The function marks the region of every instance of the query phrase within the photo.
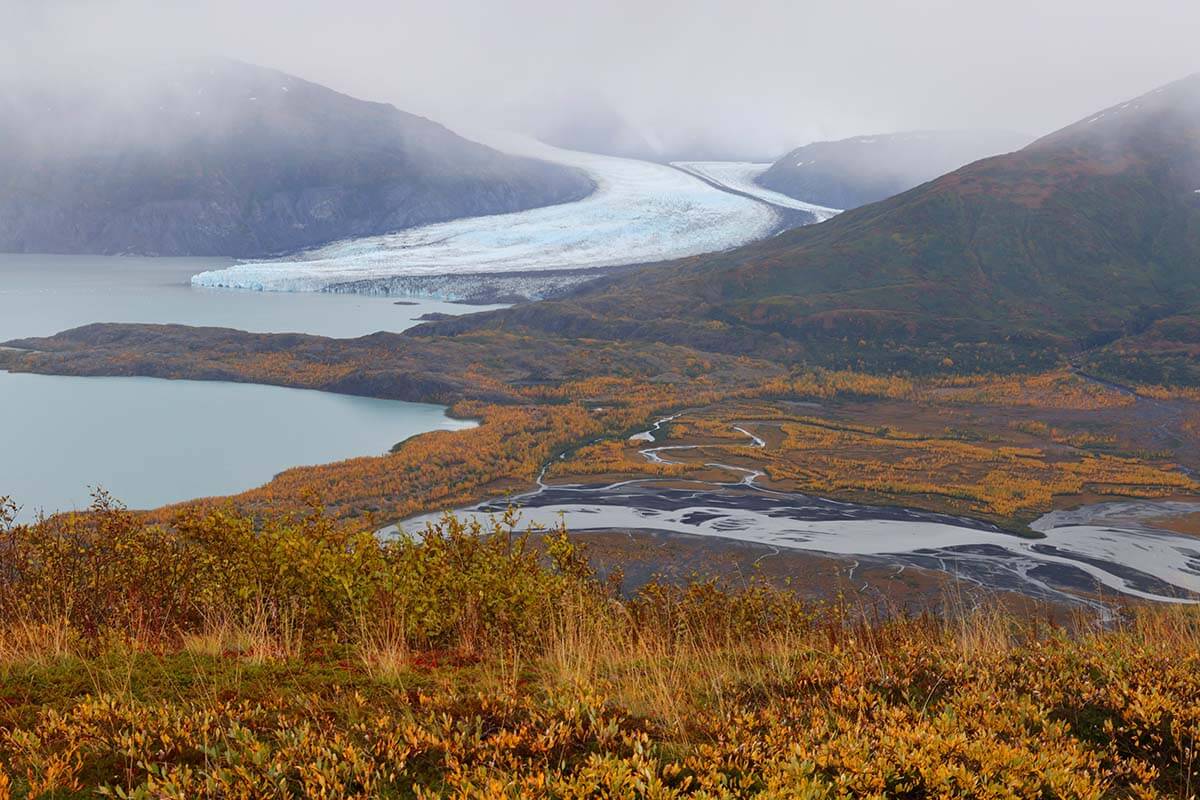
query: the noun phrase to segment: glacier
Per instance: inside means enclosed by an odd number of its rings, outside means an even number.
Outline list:
[[[780,229],[785,219],[775,204],[724,191],[671,165],[566,150],[513,134],[491,134],[471,136],[501,151],[580,168],[591,176],[597,190],[580,201],[507,214],[468,218],[409,229],[391,234],[341,241],[285,258],[248,261],[193,276],[192,285],[270,291],[348,291],[391,294],[410,293],[420,281],[396,279],[574,270],[654,262],[728,249],[766,237]],[[454,300],[454,288],[443,286],[436,294]]]
[[[773,165],[768,163],[712,161],[672,162],[673,166],[735,192],[742,193],[778,207],[807,212],[815,218],[815,222],[823,222],[840,213],[842,209],[834,209],[809,203],[769,189],[758,184],[755,180]]]

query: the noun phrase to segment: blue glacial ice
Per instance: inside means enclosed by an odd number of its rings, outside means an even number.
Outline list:
[[[475,137],[500,150],[577,167],[591,175],[598,188],[582,201],[506,214],[469,218],[404,230],[396,233],[341,241],[283,259],[251,261],[194,276],[194,285],[272,291],[316,291],[404,276],[472,275],[590,268],[654,262],[732,248],[771,235],[781,224],[781,215],[773,205],[721,190],[672,166],[566,150],[507,133]]]

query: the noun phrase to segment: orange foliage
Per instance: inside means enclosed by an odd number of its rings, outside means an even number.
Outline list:
[[[240,366],[247,378],[256,382],[273,383],[284,382],[316,387],[328,384],[349,376],[357,371],[355,366],[344,362],[327,364],[299,358],[289,350],[249,354],[240,361]]]
[[[371,512],[382,520],[392,520],[432,509],[453,507],[478,499],[485,491],[498,494],[529,485],[552,454],[582,437],[596,435],[604,429],[601,421],[579,404],[551,406],[498,406],[470,402],[454,406],[455,415],[481,418],[480,427],[458,431],[437,431],[417,436],[399,445],[393,453],[379,457],[359,457],[331,464],[288,469],[263,486],[232,497],[233,502],[240,507],[280,512],[305,508],[308,498],[315,495],[326,501],[333,515],[346,518]]]
[[[921,495],[941,496],[962,510],[1004,517],[1032,516],[1049,510],[1055,495],[1075,495],[1086,492],[1155,498],[1181,492],[1200,492],[1200,485],[1182,473],[1131,459],[1105,455],[1086,455],[1076,460],[1050,460],[1041,449],[969,442],[953,438],[919,436],[889,429],[873,429],[806,418],[791,418],[780,426],[786,437],[780,447],[762,452],[766,472],[773,481],[793,483],[805,491],[824,493],[862,492],[910,498]]]
[[[1179,400],[1200,401],[1200,388],[1156,385],[1140,385],[1135,388],[1139,394],[1158,400]]]
[[[1126,392],[1089,380],[1067,370],[1057,370],[1036,375],[998,376],[978,376],[945,378],[934,381],[931,390],[938,399],[963,404],[983,404],[1009,406],[1027,406],[1059,409],[1092,410],[1109,407],[1132,405],[1137,399]]]
[[[1054,497],[1087,493],[1144,497],[1200,492],[1200,484],[1167,464],[1149,464],[1136,459],[1086,453],[1049,457],[1044,449],[997,441],[969,441],[951,432],[933,435],[793,414],[772,405],[721,404],[684,414],[670,425],[671,444],[691,444],[695,449],[672,450],[672,459],[685,463],[666,473],[634,460],[635,448],[625,442],[601,442],[580,450],[573,459],[557,465],[553,474],[559,477],[599,473],[674,475],[712,461],[758,468],[776,485],[810,493],[866,499],[885,497],[890,501],[1008,519],[1029,519],[1052,508]],[[1072,437],[1037,423],[1025,429],[1051,442]],[[764,447],[751,446],[745,431],[757,432],[771,443]],[[1102,441],[1100,437],[1081,433],[1076,440],[1079,445]]]
[[[550,477],[589,475],[650,475],[658,477],[673,477],[683,475],[688,468],[680,465],[652,463],[640,454],[635,442],[615,440],[607,440],[583,446],[567,460],[555,462],[546,474]]]
[[[703,446],[710,456],[753,461],[773,481],[808,492],[847,496],[883,496],[892,501],[985,515],[1026,518],[1049,508],[1055,496],[1089,492],[1157,496],[1200,489],[1182,474],[1129,459],[1079,454],[1074,461],[1050,458],[1039,448],[1018,447],[1011,441],[970,442],[950,431],[935,435],[795,415],[770,403],[736,404],[736,400],[883,400],[935,407],[986,404],[1016,407],[1090,410],[1133,403],[1134,397],[1064,370],[1029,376],[980,376],[922,381],[844,371],[811,370],[755,383],[745,380],[740,370],[754,366],[738,363],[714,379],[711,363],[702,358],[681,358],[675,370],[650,378],[625,371],[619,351],[590,351],[593,362],[566,365],[579,378],[508,384],[482,363],[467,367],[464,376],[479,395],[518,400],[514,405],[461,402],[454,412],[483,420],[478,429],[425,434],[402,444],[390,455],[287,470],[265,486],[234,497],[243,508],[297,510],[315,493],[342,519],[369,513],[387,521],[529,488],[544,465],[555,480],[590,475],[678,477],[705,463],[695,451],[676,452],[673,456],[692,465],[651,464],[626,437],[658,416],[681,409],[692,409],[670,427],[672,438]],[[254,354],[238,363],[247,379],[286,380],[293,385],[325,385],[347,375],[347,367],[295,361],[285,353]],[[1110,436],[1065,431],[1027,420],[1013,425],[1047,443],[1086,448],[1113,444]],[[751,448],[733,425],[755,419],[769,422],[773,447]]]
[[[912,397],[915,391],[913,381],[897,376],[880,376],[848,371],[816,370],[786,378],[775,379],[761,384],[758,391],[745,395],[751,397],[795,397],[805,399],[832,399],[837,397],[902,399]]]

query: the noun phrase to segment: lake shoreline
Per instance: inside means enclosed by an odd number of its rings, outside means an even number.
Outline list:
[[[281,472],[307,464],[321,464],[387,452],[388,442],[402,437],[381,432],[390,428],[410,438],[432,431],[469,429],[479,423],[450,416],[446,406],[334,395],[321,391],[243,383],[94,375],[85,381],[73,376],[49,376],[0,370],[0,417],[21,422],[6,434],[6,458],[0,465],[0,496],[9,496],[27,509],[22,519],[43,510],[53,513],[86,508],[90,487],[101,487],[132,508],[152,509],[201,497],[228,495],[263,485]]]

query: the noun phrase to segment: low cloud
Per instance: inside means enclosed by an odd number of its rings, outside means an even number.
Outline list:
[[[1110,104],[1200,69],[1194,34],[1200,27],[1200,4],[1166,0],[1007,0],[992,2],[847,0],[841,3],[776,0],[675,0],[560,3],[555,0],[462,0],[437,4],[388,0],[289,0],[181,2],[170,0],[8,0],[0,66],[10,77],[60,82],[116,61],[152,64],[209,53],[274,67],[366,99],[380,100],[456,125],[544,126],[586,115],[578,106],[603,105],[641,135],[666,145],[709,142],[748,154],[772,154],[813,140],[917,128],[986,128],[1042,134]]]

